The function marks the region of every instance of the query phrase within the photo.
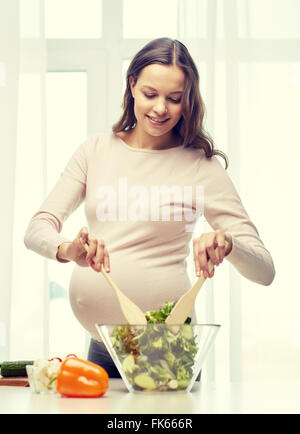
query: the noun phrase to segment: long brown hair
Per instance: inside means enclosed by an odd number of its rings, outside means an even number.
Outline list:
[[[136,121],[134,113],[134,100],[132,96],[128,77],[133,76],[135,84],[143,68],[151,64],[175,65],[181,68],[185,75],[185,86],[182,103],[182,115],[180,119],[172,130],[181,137],[184,147],[189,147],[203,149],[208,160],[214,155],[218,155],[225,159],[225,168],[228,168],[228,158],[222,151],[215,149],[213,140],[203,127],[203,120],[205,113],[205,106],[200,93],[199,82],[199,74],[196,66],[192,58],[184,44],[179,41],[168,38],[158,38],[150,42],[135,55],[131,62],[127,71],[126,82],[126,88],[123,100],[123,113],[120,119],[112,128],[113,132],[116,133],[134,128]]]

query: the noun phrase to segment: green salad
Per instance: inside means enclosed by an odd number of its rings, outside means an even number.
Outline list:
[[[151,311],[144,313],[147,320],[147,325],[135,327],[128,325],[116,326],[112,333],[112,343],[118,357],[122,364],[122,369],[128,380],[135,390],[160,391],[173,391],[185,389],[189,384],[193,375],[194,358],[197,352],[197,346],[190,317],[175,333],[164,322],[174,306],[176,302],[172,303],[166,302],[164,306],[157,311]]]

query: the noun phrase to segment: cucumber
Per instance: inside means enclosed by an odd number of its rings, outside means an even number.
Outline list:
[[[149,375],[143,373],[138,375],[134,378],[134,382],[140,387],[144,389],[151,390],[155,389],[156,385],[154,381]]]
[[[124,360],[122,364],[122,369],[123,367],[124,372],[132,373],[136,365],[135,366],[135,361],[133,355],[129,354]]]
[[[33,365],[34,361],[24,360],[22,361],[6,361],[2,362],[1,366],[1,370],[0,373],[2,377],[14,377],[23,376],[21,377],[27,376],[26,367],[26,365]]]
[[[178,381],[176,379],[172,379],[168,384],[171,389],[177,389],[178,387]]]

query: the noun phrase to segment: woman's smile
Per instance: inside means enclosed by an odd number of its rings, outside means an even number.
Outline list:
[[[163,126],[168,122],[169,118],[161,119],[147,115],[146,116],[149,120],[150,124],[154,127],[158,127],[159,128]]]

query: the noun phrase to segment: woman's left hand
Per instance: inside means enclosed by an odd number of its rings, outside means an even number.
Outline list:
[[[216,231],[202,234],[200,237],[194,239],[193,242],[194,258],[196,274],[199,278],[202,270],[205,278],[209,277],[209,278],[213,277],[214,273],[214,267],[210,274],[208,268],[208,262],[210,259],[214,266],[217,266],[223,261],[224,257],[230,253],[232,249],[232,238],[231,234],[227,233],[218,230]],[[228,244],[225,250],[225,239]]]

